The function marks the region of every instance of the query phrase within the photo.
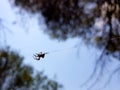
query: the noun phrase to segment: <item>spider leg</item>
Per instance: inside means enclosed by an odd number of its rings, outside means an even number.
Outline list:
[[[33,58],[36,60],[40,60],[40,57],[37,55],[33,54]]]

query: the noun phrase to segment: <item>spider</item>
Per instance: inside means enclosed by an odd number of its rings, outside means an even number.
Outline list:
[[[39,52],[41,53],[36,53],[36,55],[34,55],[34,59],[36,60],[40,60],[40,59],[45,57],[46,56],[44,55],[49,53],[45,53]]]

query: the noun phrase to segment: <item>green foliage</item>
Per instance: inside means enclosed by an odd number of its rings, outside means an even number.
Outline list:
[[[46,90],[44,87],[44,86],[49,89],[46,89],[49,90],[57,90],[62,86],[55,81],[48,79],[45,75],[44,77],[43,73],[36,73],[38,74],[34,75],[34,72],[32,67],[28,65],[24,65],[23,62],[23,60],[24,58],[20,56],[17,52],[13,51],[12,51],[8,48],[6,49],[1,49],[0,52],[0,74],[1,72],[0,76],[1,80],[0,78],[0,90],[11,90],[9,89],[18,90]],[[52,85],[48,83],[46,82],[51,82],[52,84]],[[52,87],[55,86],[57,87]]]
[[[68,38],[69,37],[74,37],[85,34],[87,28],[93,24],[94,18],[98,13],[96,3],[91,0],[87,1],[87,0],[55,0],[48,1],[50,0],[18,0],[14,0],[14,5],[18,6],[30,13],[34,13],[41,14],[41,12],[45,19],[45,21],[47,25],[50,30],[47,30],[46,33],[47,33],[53,38],[61,39],[64,40]],[[86,6],[86,4],[92,4],[94,5],[93,8],[89,9],[89,12],[87,8],[86,11],[84,11]],[[82,27],[82,30],[78,28]]]
[[[91,75],[91,79],[94,75],[98,74],[97,71],[100,73],[90,87],[91,88],[95,85],[98,80],[100,80],[103,74],[105,66],[110,59],[109,56],[112,56],[120,60],[120,0],[14,0],[14,6],[20,7],[20,10],[23,10],[31,14],[36,14],[40,15],[42,14],[44,18],[46,24],[48,28],[49,29],[44,30],[51,38],[61,40],[65,40],[69,38],[78,37],[82,38],[83,41],[88,45],[88,44],[94,46],[98,49],[101,50],[101,54],[100,55],[96,61],[95,69],[93,70],[93,74]],[[52,82],[49,82],[47,83],[53,87],[56,87],[50,83]],[[49,88],[44,85],[43,87],[47,90]],[[120,69],[119,66],[113,73]],[[88,81],[91,80],[90,78]],[[39,19],[38,19],[39,21],[41,20]],[[113,74],[110,76],[111,77]],[[100,69],[99,67],[100,65]]]
[[[42,14],[45,20],[48,29],[44,30],[45,32],[49,34],[50,37],[56,39],[61,40],[65,40],[68,38],[75,37],[79,37],[83,39],[83,41],[84,41],[96,46],[96,47],[100,49],[105,48],[104,52],[105,51],[107,55],[109,54],[114,56],[114,54],[119,53],[120,49],[120,38],[118,39],[111,39],[114,37],[120,37],[120,1],[118,0],[14,0],[14,5],[20,7],[22,11],[23,10],[24,10],[29,13],[36,14],[34,13],[41,14]],[[98,37],[102,37],[103,38],[98,38]],[[116,57],[119,59],[119,56]]]

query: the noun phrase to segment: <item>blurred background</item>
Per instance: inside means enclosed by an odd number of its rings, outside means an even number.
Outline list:
[[[119,90],[120,88],[119,84],[120,74],[119,76],[120,70],[120,17],[120,0],[58,0],[6,0],[0,0],[0,61],[0,90]],[[34,60],[33,55],[41,52],[48,52],[45,57],[39,60]]]

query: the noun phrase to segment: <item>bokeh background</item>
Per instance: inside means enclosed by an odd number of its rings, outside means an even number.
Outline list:
[[[46,0],[0,0],[0,49],[0,57],[1,61],[0,66],[1,77],[0,84],[1,85],[0,89],[3,90],[56,90],[116,90],[120,90],[119,81],[119,73],[120,67],[119,63],[120,57],[120,41],[119,37],[120,33],[120,4],[119,0],[100,0],[99,2],[96,0],[50,0],[52,1]],[[33,54],[40,52],[48,52],[42,60],[38,61],[33,58]]]

